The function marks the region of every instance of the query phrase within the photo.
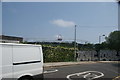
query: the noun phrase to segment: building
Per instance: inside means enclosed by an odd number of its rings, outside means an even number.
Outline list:
[[[7,43],[18,43],[23,42],[23,38],[21,37],[10,36],[0,35],[0,42]]]

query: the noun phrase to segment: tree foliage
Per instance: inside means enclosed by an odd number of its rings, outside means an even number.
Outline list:
[[[120,31],[113,31],[115,32],[111,32],[110,34],[106,39],[106,43],[108,44],[108,48],[111,49],[118,51],[120,51]]]

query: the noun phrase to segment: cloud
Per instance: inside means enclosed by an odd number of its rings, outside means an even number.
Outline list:
[[[66,21],[62,19],[59,19],[51,21],[52,24],[62,27],[71,27],[75,25],[75,23],[71,21]]]

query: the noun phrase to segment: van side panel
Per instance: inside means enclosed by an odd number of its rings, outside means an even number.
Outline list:
[[[13,67],[12,62],[13,64],[12,59],[12,46],[8,45],[2,45],[2,77],[5,78],[12,78],[13,76],[13,72],[12,74],[13,70]]]
[[[14,78],[18,78],[25,75],[29,75],[33,76],[36,75],[44,73],[43,72],[43,61],[42,63],[43,60],[42,59],[41,50],[40,46],[24,46],[14,45],[13,48],[13,63],[14,69],[13,67],[14,71]]]
[[[2,45],[0,45],[0,60],[1,58],[0,63],[0,80],[2,79]]]

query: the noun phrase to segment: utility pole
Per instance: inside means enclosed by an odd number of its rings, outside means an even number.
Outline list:
[[[99,46],[101,43],[101,37],[106,35],[101,35],[103,36],[99,36]],[[98,53],[98,55],[99,53],[98,58],[100,62],[100,49]]]
[[[75,25],[74,37],[74,61],[76,61],[76,29],[77,25]]]

